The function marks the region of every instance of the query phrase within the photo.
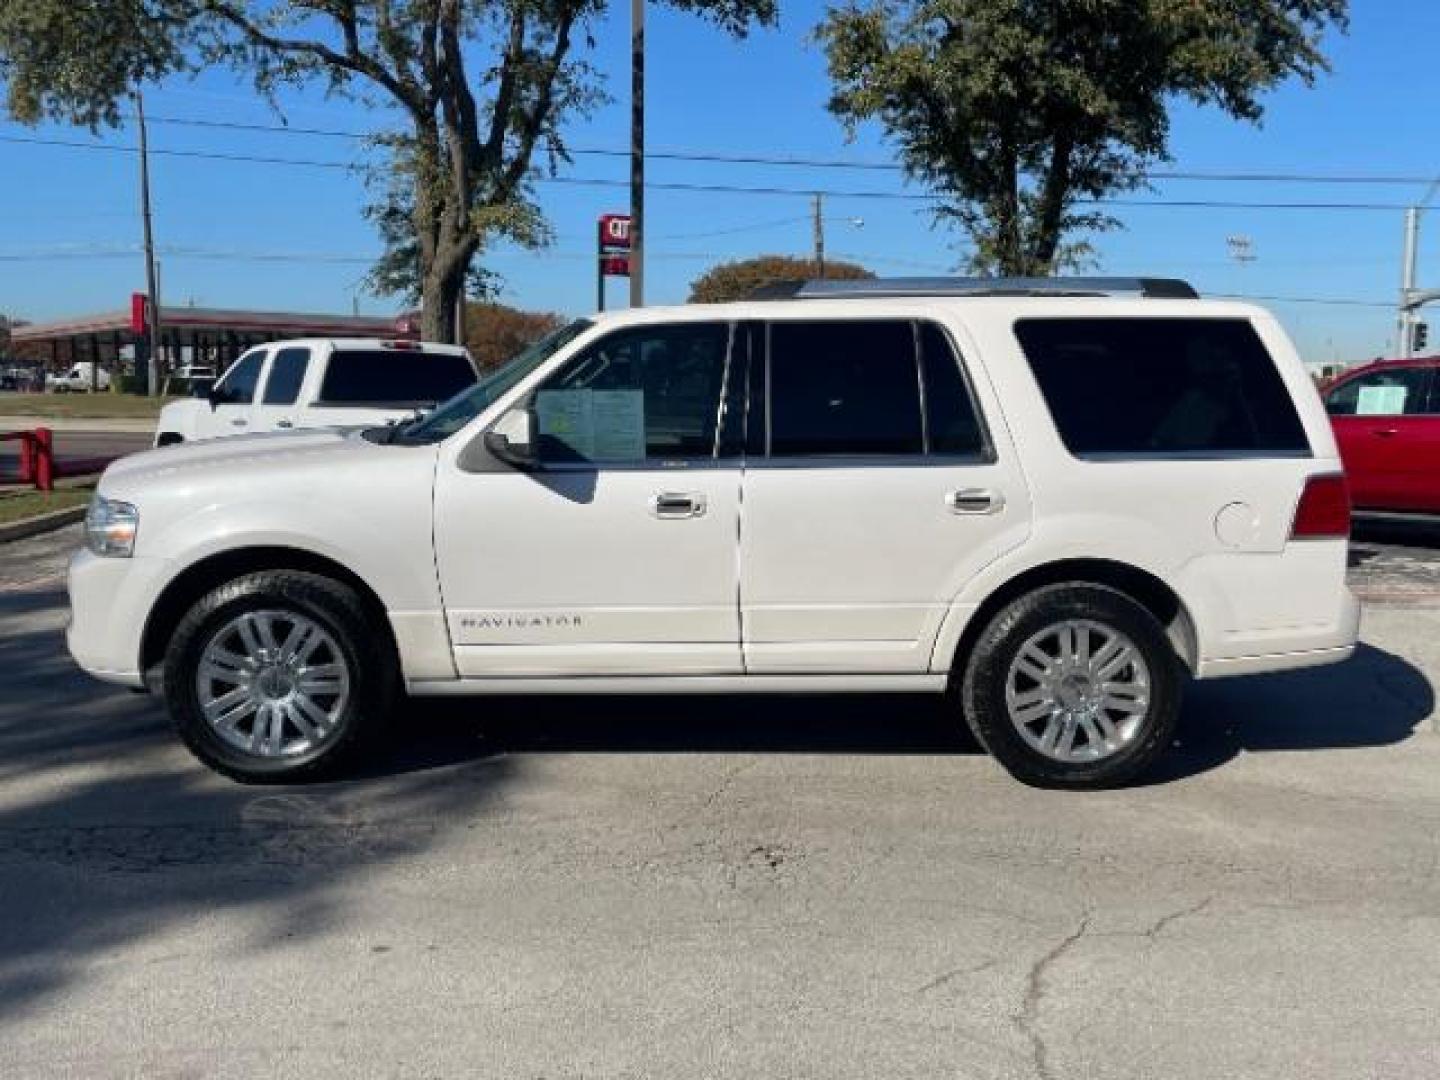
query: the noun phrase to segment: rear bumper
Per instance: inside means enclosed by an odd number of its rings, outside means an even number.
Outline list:
[[[1204,657],[1199,662],[1196,677],[1203,679],[1301,669],[1344,661],[1353,654],[1358,639],[1361,607],[1359,600],[1346,587],[1340,609],[1334,622],[1288,629],[1267,634],[1264,650],[1235,655]]]

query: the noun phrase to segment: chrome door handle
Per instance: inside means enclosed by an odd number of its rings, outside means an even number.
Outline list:
[[[989,515],[997,513],[1003,509],[1005,500],[1002,494],[994,490],[975,488],[963,488],[949,492],[946,498],[947,505],[953,513],[964,515]]]
[[[661,519],[682,519],[702,516],[706,508],[706,500],[702,494],[694,493],[661,492],[650,496],[649,505],[651,514]]]
[[[280,428],[289,429],[294,427],[293,421],[288,419],[282,419],[277,421],[277,427]]]

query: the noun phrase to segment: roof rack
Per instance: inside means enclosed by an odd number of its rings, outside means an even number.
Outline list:
[[[967,277],[900,277],[845,280],[788,280],[761,286],[751,293],[750,299],[759,300],[945,296],[1067,296],[1071,297],[1130,296],[1170,299],[1199,299],[1199,294],[1187,281],[1171,278],[1071,277],[1005,277],[989,278]]]

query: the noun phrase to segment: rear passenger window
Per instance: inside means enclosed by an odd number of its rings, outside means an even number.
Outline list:
[[[972,397],[961,370],[961,362],[944,331],[935,323],[919,323],[919,336],[925,392],[925,407],[929,450],[931,454],[978,456],[986,453],[985,435]]]
[[[308,348],[291,347],[279,350],[272,360],[263,395],[263,404],[284,405],[293,404],[297,399],[308,365],[310,352]]]
[[[1015,331],[1065,446],[1076,456],[1279,457],[1310,456],[1308,440],[1287,388],[1253,326],[1246,320],[1190,319],[1029,319],[1016,322]]]
[[[332,406],[371,406],[404,408],[436,405],[476,382],[476,375],[468,357],[458,354],[424,352],[406,349],[376,349],[372,350],[336,350],[329,358],[317,403]]]
[[[1427,393],[1433,397],[1434,391],[1428,388],[1432,378],[1430,368],[1392,368],[1373,372],[1355,378],[1335,388],[1326,399],[1327,411],[1332,415],[1409,415],[1424,414],[1436,411],[1436,405],[1427,401]]]
[[[914,331],[909,321],[843,321],[839,322],[775,322],[771,324],[768,374],[770,414],[770,456],[916,454],[924,453],[919,376],[916,365]]]

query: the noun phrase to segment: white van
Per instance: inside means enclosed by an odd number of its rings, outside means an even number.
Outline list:
[[[91,361],[83,361],[75,363],[63,373],[46,375],[45,386],[47,391],[56,393],[73,392],[89,392],[93,390],[109,390],[111,386],[111,375],[105,368]]]

